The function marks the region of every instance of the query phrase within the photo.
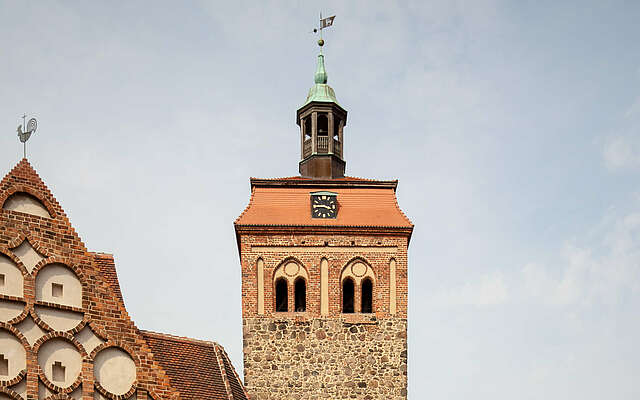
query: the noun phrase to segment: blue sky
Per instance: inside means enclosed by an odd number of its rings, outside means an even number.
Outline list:
[[[639,398],[640,348],[640,186],[640,4],[633,2],[326,2],[322,3],[324,15],[336,14],[335,25],[326,32],[325,52],[329,81],[349,115],[344,141],[348,175],[399,180],[399,204],[416,225],[410,249],[409,398],[484,399]],[[90,250],[114,253],[128,311],[140,328],[219,341],[241,368],[240,274],[232,223],[249,201],[249,176],[269,177],[297,175],[299,147],[295,113],[313,82],[317,49],[312,30],[320,5],[309,2],[129,2],[125,3],[1,1],[0,10],[0,152],[5,174],[22,156],[14,130],[24,112],[39,119],[39,130],[29,143],[29,158],[65,209]],[[208,309],[209,319],[183,312],[194,303]]]

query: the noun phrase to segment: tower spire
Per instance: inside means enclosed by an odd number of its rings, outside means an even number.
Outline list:
[[[320,47],[320,53],[317,57],[317,66],[314,78],[314,84],[309,91],[305,102],[302,107],[297,110],[297,122],[301,130],[301,160],[299,166],[299,170],[302,176],[320,179],[332,179],[344,177],[345,163],[343,156],[343,129],[346,124],[347,111],[338,104],[334,90],[327,84],[328,80],[322,49],[325,43],[321,36],[317,43]],[[326,19],[321,19],[320,30],[332,25],[334,16]]]
[[[318,60],[317,67],[314,80],[316,84],[327,84],[328,78],[324,63],[324,56],[321,52],[318,56]]]

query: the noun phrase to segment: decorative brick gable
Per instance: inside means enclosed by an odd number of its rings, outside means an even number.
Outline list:
[[[0,397],[7,396],[12,399],[155,399],[174,399],[187,398],[172,381],[177,376],[168,374],[161,361],[164,354],[155,352],[127,314],[118,282],[112,255],[89,252],[71,225],[64,211],[27,160],[23,159],[0,183],[0,274],[2,278],[0,289],[0,353],[7,358],[9,367],[4,379],[0,374]],[[201,398],[222,399],[234,398],[211,390],[217,383],[209,382],[211,386],[203,391],[212,395]],[[183,373],[187,373],[190,364],[193,368],[207,368],[207,364],[199,365],[185,363]]]

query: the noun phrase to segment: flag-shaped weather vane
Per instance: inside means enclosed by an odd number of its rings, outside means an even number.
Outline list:
[[[31,118],[25,125],[26,119],[26,114],[22,116],[23,120],[23,124],[18,126],[17,131],[19,139],[23,144],[23,153],[25,159],[26,157],[26,143],[37,128],[37,121],[35,118]],[[23,132],[23,126],[26,129]]]
[[[324,18],[322,18],[322,13],[320,13],[320,19],[319,28],[314,28],[313,31],[314,33],[318,33],[319,31],[320,39],[318,40],[318,44],[321,48],[321,52],[322,50],[322,46],[324,45],[324,41],[322,37],[322,30],[326,28],[331,27],[335,18],[335,15],[330,17]]]

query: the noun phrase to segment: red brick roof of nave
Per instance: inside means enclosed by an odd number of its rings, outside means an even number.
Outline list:
[[[398,181],[380,181],[349,177],[323,180],[300,177],[289,177],[272,179],[251,179],[252,192],[249,204],[235,222],[236,226],[294,226],[376,227],[412,229],[413,225],[399,207],[395,194]],[[337,193],[338,212],[336,219],[311,218],[310,193],[317,191],[329,191]]]
[[[156,360],[168,374],[172,385],[180,392],[180,400],[215,400],[219,399],[230,400],[248,400],[249,397],[223,348],[217,343],[146,331],[140,331],[151,348]]]

